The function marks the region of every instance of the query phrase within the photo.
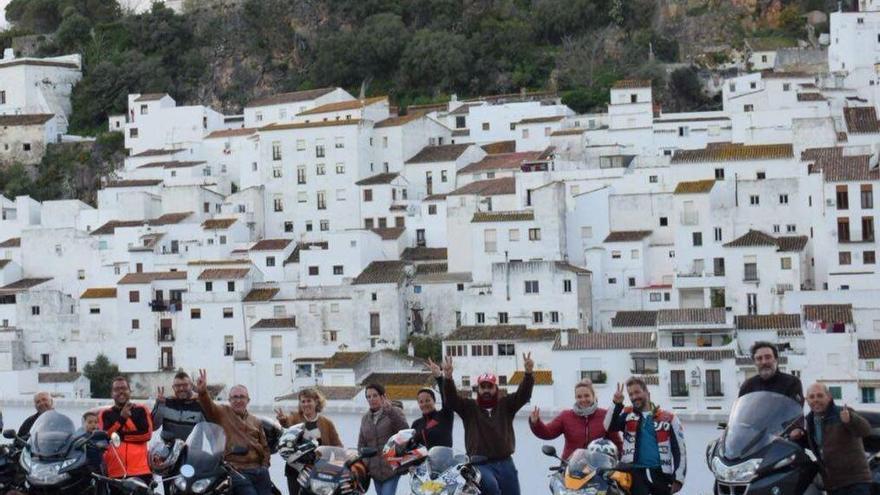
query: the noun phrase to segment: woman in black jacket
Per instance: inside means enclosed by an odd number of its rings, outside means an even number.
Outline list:
[[[447,401],[443,400],[443,407],[438,411],[436,407],[436,394],[431,388],[423,388],[417,393],[418,405],[423,415],[412,423],[412,427],[416,432],[416,440],[429,449],[435,446],[441,446],[452,447],[452,434],[454,415],[452,408],[447,406]],[[428,365],[437,383],[439,390],[443,391],[443,381],[442,372],[439,366],[429,359]]]

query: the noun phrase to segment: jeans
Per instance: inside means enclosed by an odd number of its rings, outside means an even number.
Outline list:
[[[632,472],[632,484],[631,495],[670,495],[672,482],[674,481],[673,477],[664,473],[658,468],[654,469],[636,468]]]
[[[373,479],[374,488],[377,495],[395,495],[400,476],[394,476],[383,481]]]
[[[480,488],[482,495],[520,495],[520,489],[517,470],[511,458],[488,462],[477,466],[481,474],[481,479]]]
[[[268,469],[264,467],[259,468],[237,470],[240,474],[233,474],[232,479],[232,486],[234,495],[272,495],[272,485]]]
[[[828,491],[828,495],[871,495],[872,491],[872,485],[869,483],[858,483],[852,485]]]

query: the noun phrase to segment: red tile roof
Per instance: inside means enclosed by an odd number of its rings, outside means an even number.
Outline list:
[[[515,194],[516,190],[516,183],[513,177],[502,178],[476,181],[459,188],[454,191],[449,193],[449,195],[468,195],[489,196]]]
[[[90,288],[85,290],[80,297],[80,299],[96,299],[111,298],[115,298],[117,294],[117,290],[114,286],[110,288]]]
[[[858,339],[858,359],[880,359],[880,339]]]
[[[711,191],[716,181],[711,179],[710,180],[688,181],[679,182],[674,190],[674,194],[692,194],[707,193]]]
[[[126,180],[112,181],[105,184],[103,188],[113,188],[136,187],[147,187],[156,186],[161,184],[164,182],[162,180],[140,179],[135,180]]]
[[[427,163],[453,161],[460,157],[471,144],[450,144],[446,145],[438,145],[425,147],[412,157],[405,161],[405,164]]]
[[[652,327],[656,325],[657,319],[657,311],[618,311],[612,319],[612,327],[622,328],[629,327]]]
[[[650,88],[652,84],[650,80],[623,79],[625,80],[618,80],[613,84],[612,89],[631,89],[646,88]]]
[[[268,125],[260,128],[259,131],[263,132],[305,129],[344,126],[359,125],[362,121],[359,119],[345,119],[343,120],[333,120],[316,122],[296,123],[281,124],[277,123]]]
[[[292,92],[271,95],[258,98],[249,102],[245,107],[259,107],[314,100],[335,90],[337,88],[331,87],[322,88]]]
[[[519,211],[503,211],[481,212],[475,212],[472,219],[472,223],[499,222],[533,221],[535,217],[533,210],[521,210]]]
[[[250,328],[254,329],[268,329],[291,328],[296,328],[296,323],[295,318],[269,318],[260,320]]]
[[[375,228],[370,230],[379,236],[383,240],[397,240],[403,235],[405,231],[405,227],[390,227],[388,228]]]
[[[256,128],[238,128],[234,129],[230,129],[214,131],[207,135],[205,139],[225,138],[232,137],[245,136],[252,135],[256,133],[258,129]]]
[[[54,114],[11,114],[9,115],[0,115],[0,126],[20,126],[43,125],[54,117]]]
[[[206,230],[215,230],[226,229],[233,225],[237,220],[236,218],[219,218],[217,219],[213,219],[205,220],[202,224],[202,228]]]
[[[848,133],[880,133],[880,122],[877,117],[876,111],[874,107],[845,107],[843,110]]]
[[[820,159],[814,164],[809,167],[809,173],[817,173],[822,172],[825,182],[868,181],[873,181],[880,180],[880,171],[875,167],[870,166],[870,155],[858,155],[856,156],[840,156]]]
[[[384,185],[391,184],[393,180],[397,178],[400,175],[397,173],[388,172],[384,173],[381,173],[358,181],[354,184],[359,186]]]
[[[404,249],[400,256],[401,260],[410,261],[424,261],[447,260],[447,248],[408,247]]]
[[[738,330],[781,330],[786,329],[793,330],[797,330],[801,329],[800,314],[767,314],[765,315],[741,315],[735,316],[735,323]]]
[[[276,294],[281,290],[277,288],[254,288],[244,297],[243,302],[264,302],[272,300]]]
[[[652,231],[646,230],[640,230],[638,231],[613,231],[608,234],[608,236],[602,241],[607,243],[612,242],[637,242],[642,240],[651,235]]]
[[[693,308],[689,309],[666,309],[658,311],[657,321],[657,325],[663,325],[667,326],[685,324],[689,325],[698,324],[722,324],[726,323],[726,313],[724,308]]]
[[[719,350],[686,350],[664,351],[659,351],[659,359],[675,362],[682,362],[688,360],[695,360],[699,359],[709,361],[720,361],[726,359],[735,359],[735,353],[733,349],[723,349]]]
[[[21,238],[19,237],[13,237],[15,238],[10,238],[0,243],[0,248],[20,247],[21,245]]]
[[[516,140],[506,140],[504,141],[495,142],[481,145],[481,149],[488,154],[496,154],[511,153],[516,152]]]
[[[138,167],[138,169],[159,168],[169,169],[182,168],[189,168],[204,164],[207,162],[201,161],[184,161],[172,160],[170,161],[151,162]]]
[[[183,271],[177,271],[175,272],[139,272],[126,274],[123,278],[118,281],[116,285],[144,284],[148,284],[154,281],[165,280],[186,280],[187,272]]]
[[[203,270],[201,274],[199,275],[198,280],[233,280],[246,278],[251,269],[248,268],[214,268]]]
[[[671,159],[671,163],[676,164],[710,162],[743,161],[768,160],[786,159],[794,156],[792,144],[779,144],[747,145],[736,143],[717,143],[708,145],[705,149],[685,150],[677,150]]]
[[[476,173],[485,171],[504,170],[519,170],[524,163],[539,160],[543,152],[539,151],[531,151],[527,152],[522,152],[495,154],[486,155],[484,158],[477,162],[472,163],[460,169],[457,173],[461,174]]]
[[[375,261],[371,263],[352,281],[352,285],[379,284],[400,284],[405,279],[406,275],[405,270],[406,262],[394,260],[396,261]]]
[[[170,96],[166,93],[145,93],[147,94],[142,94],[133,101],[135,102],[156,101],[161,99],[166,96]]]
[[[499,341],[553,341],[557,335],[556,331],[541,329],[529,329],[524,325],[476,325],[472,326],[460,326],[443,338],[444,342],[455,341],[478,341],[482,340]]]
[[[823,321],[829,323],[848,323],[850,324],[854,322],[851,304],[821,304],[817,305],[803,305],[804,320],[809,321]]]
[[[807,236],[785,236],[775,237],[757,230],[749,230],[747,233],[734,240],[723,245],[723,247],[741,248],[742,247],[775,247],[777,251],[783,252],[787,252],[791,251],[796,252],[803,250],[806,246],[808,240]]]
[[[654,332],[633,332],[581,333],[569,332],[567,346],[562,346],[562,339],[561,335],[554,341],[553,351],[568,350],[603,350],[626,349],[656,349],[656,341]]]
[[[380,96],[378,97],[368,98],[361,100],[354,100],[339,102],[325,104],[299,113],[298,116],[304,116],[343,111],[360,109],[383,101],[388,102],[388,96]]]
[[[264,239],[259,241],[250,248],[250,251],[269,251],[282,250],[286,248],[292,241],[291,239]]]
[[[159,156],[170,155],[183,150],[173,149],[149,149],[129,156],[131,157],[142,157]]]

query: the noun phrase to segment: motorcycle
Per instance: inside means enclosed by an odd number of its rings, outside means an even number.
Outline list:
[[[386,443],[383,449],[383,456],[388,464],[399,474],[407,472],[411,475],[410,488],[413,495],[477,495],[481,493],[479,486],[481,479],[480,471],[474,467],[476,463],[485,462],[484,458],[477,456],[470,458],[463,453],[448,447],[436,446],[429,449],[419,444],[414,429],[405,429],[392,436]]]
[[[369,479],[366,474],[366,468],[361,460],[377,455],[376,449],[370,448],[362,448],[357,451],[340,447],[321,446],[316,448],[314,464],[303,466],[297,479],[299,484],[309,493],[315,495],[359,495],[365,493],[368,487]]]
[[[232,485],[231,476],[236,473],[235,469],[224,461],[224,455],[226,443],[226,436],[222,427],[214,423],[202,422],[196,425],[188,437],[181,452],[179,474],[174,480],[175,492],[185,494],[205,494],[228,495],[232,493]],[[232,455],[241,455],[247,452],[244,447],[237,447],[232,450]]]
[[[803,408],[799,403],[784,395],[762,391],[747,394],[739,398],[734,404],[723,435],[708,446],[706,454],[706,461],[716,480],[714,494],[719,495],[771,495],[802,494],[809,490],[815,492],[817,487],[811,486],[818,471],[817,459],[813,452],[788,439],[787,435],[796,428],[803,426]]]
[[[19,441],[15,441],[10,444],[0,445],[0,493],[13,493],[25,490],[24,483],[24,477],[19,465],[22,448],[24,444]],[[5,430],[3,433],[4,438],[15,440],[16,436],[15,430]]]
[[[161,434],[151,440],[148,450],[148,460],[150,468],[154,475],[161,477],[165,492],[165,495],[170,495],[174,488],[174,481],[179,475],[179,470],[180,466],[179,461],[185,445],[184,441],[174,437],[171,433],[163,430]]]
[[[33,425],[30,437],[21,453],[19,463],[25,475],[25,483],[29,494],[44,495],[96,493],[95,485],[92,473],[95,467],[90,461],[87,449],[97,449],[100,453],[107,449],[109,438],[105,432],[99,431],[88,434],[81,430],[76,430],[71,419],[56,411],[50,410],[41,415]]]
[[[278,443],[278,452],[286,464],[300,473],[305,466],[314,464],[317,458],[317,450],[320,444],[315,440],[307,440],[304,436],[305,429],[304,424],[301,423],[288,427],[281,436]]]
[[[555,447],[548,445],[544,445],[541,450],[544,455],[558,459],[560,464],[549,469],[553,472],[550,478],[550,492],[554,495],[629,495],[632,484],[631,474],[627,473],[625,467],[616,462],[616,448],[614,455],[606,455],[587,449],[576,449],[566,461],[558,457]]]

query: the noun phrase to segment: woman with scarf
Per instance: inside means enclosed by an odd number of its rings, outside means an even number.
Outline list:
[[[436,407],[436,396],[434,390],[426,387],[419,390],[417,394],[418,405],[422,413],[421,417],[412,423],[412,427],[416,432],[416,441],[429,449],[435,446],[452,447],[452,432],[454,420],[454,412],[444,399],[442,408],[438,411]],[[437,383],[439,390],[443,390],[443,380],[441,367],[429,359],[428,366]]]
[[[343,446],[337,431],[333,422],[320,414],[326,404],[326,400],[320,392],[313,388],[304,388],[298,394],[298,411],[285,414],[280,408],[276,409],[276,417],[280,424],[285,428],[302,423],[304,428],[304,436],[310,440],[316,440],[321,446]],[[297,480],[300,472],[289,465],[285,465],[285,475],[287,479],[289,495],[299,495],[301,488]]]
[[[565,441],[562,459],[568,459],[576,449],[585,448],[594,440],[604,438],[611,440],[620,450],[621,444],[618,433],[607,432],[604,426],[604,420],[607,410],[597,407],[596,397],[591,380],[582,380],[575,385],[575,403],[572,409],[565,410],[547,425],[540,420],[540,411],[536,406],[529,418],[530,428],[537,437],[546,440],[552,440],[564,434]]]

